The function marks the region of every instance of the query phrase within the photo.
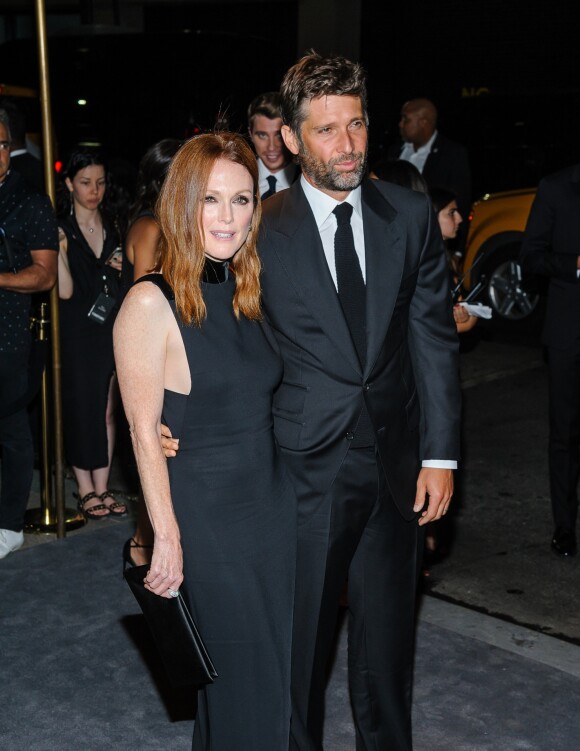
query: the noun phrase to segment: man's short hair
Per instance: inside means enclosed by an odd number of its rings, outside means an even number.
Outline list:
[[[9,141],[11,139],[10,120],[8,114],[6,110],[0,107],[0,122],[5,128],[8,134]]]
[[[248,128],[252,132],[255,117],[261,115],[271,119],[281,118],[281,102],[279,92],[267,92],[259,95],[253,99],[248,108]]]
[[[367,119],[367,97],[365,73],[361,65],[337,55],[323,57],[312,49],[287,71],[280,86],[282,120],[299,138],[301,126],[305,118],[303,104],[321,96],[352,96],[360,98],[365,119]]]

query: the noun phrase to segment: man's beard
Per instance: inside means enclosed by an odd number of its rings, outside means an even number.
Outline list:
[[[336,157],[326,162],[314,156],[306,150],[304,144],[300,143],[300,148],[298,159],[303,172],[310,177],[313,184],[320,189],[338,192],[351,191],[358,187],[361,183],[366,171],[367,152],[358,152],[340,157]],[[358,165],[352,172],[342,172],[335,169],[336,165],[353,160],[358,161]]]

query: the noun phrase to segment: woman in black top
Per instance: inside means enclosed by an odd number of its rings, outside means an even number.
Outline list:
[[[118,308],[121,261],[120,238],[114,223],[101,209],[106,189],[106,168],[102,157],[92,150],[78,149],[71,154],[62,175],[69,200],[69,210],[60,217],[59,285],[62,362],[63,426],[66,457],[72,467],[78,486],[79,507],[87,518],[102,519],[108,516],[126,516],[127,507],[116,500],[107,488],[115,435],[115,384],[112,330]]]

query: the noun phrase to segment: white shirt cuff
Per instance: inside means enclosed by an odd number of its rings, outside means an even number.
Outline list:
[[[422,467],[432,468],[447,469],[457,469],[457,461],[447,460],[422,460]]]

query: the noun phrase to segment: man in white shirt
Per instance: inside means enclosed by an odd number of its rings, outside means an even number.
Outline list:
[[[290,153],[286,148],[281,136],[282,119],[280,112],[280,98],[278,92],[267,92],[256,97],[248,107],[248,125],[249,135],[257,155],[259,170],[259,189],[262,200],[290,186],[297,176],[297,168],[293,161]]]
[[[359,750],[411,751],[411,695],[415,596],[424,524],[447,513],[453,488],[452,472],[458,458],[460,393],[457,375],[457,338],[451,312],[447,268],[439,228],[426,195],[365,177],[368,134],[366,91],[362,67],[341,57],[322,57],[311,51],[286,73],[281,87],[282,137],[301,165],[302,177],[288,189],[265,202],[258,248],[263,266],[262,288],[264,312],[279,346],[285,373],[273,401],[274,431],[298,498],[298,538],[293,641],[291,751],[321,751],[324,710],[325,671],[332,648],[340,597],[348,577],[349,631],[349,679]]]
[[[407,101],[402,107],[399,125],[400,134],[403,144],[396,147],[391,151],[390,156],[412,163],[424,177],[429,188],[438,187],[453,191],[456,195],[459,209],[462,216],[467,218],[471,203],[471,181],[468,157],[465,147],[441,134],[437,129],[438,114],[435,105],[429,99],[418,98]]]

